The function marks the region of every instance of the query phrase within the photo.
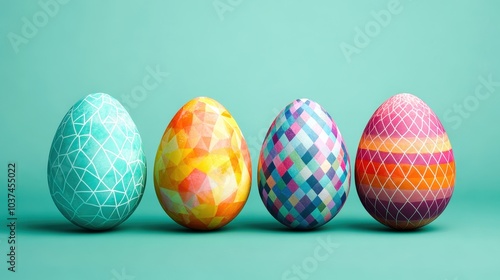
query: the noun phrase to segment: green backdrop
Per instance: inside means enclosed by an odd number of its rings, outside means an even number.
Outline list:
[[[498,175],[498,128],[500,97],[500,1],[480,1],[381,0],[373,1],[224,0],[186,1],[73,1],[41,0],[37,1],[1,1],[0,6],[0,130],[0,279],[277,279],[496,279],[499,273],[500,235]],[[187,101],[197,96],[209,96],[223,104],[234,116],[249,144],[255,172],[257,155],[265,133],[276,114],[295,98],[307,97],[320,103],[334,118],[343,134],[353,162],[361,133],[374,110],[389,97],[400,92],[410,92],[424,100],[441,119],[451,140],[457,164],[456,190],[448,208],[435,222],[420,231],[401,233],[391,231],[380,225],[367,214],[360,203],[353,182],[346,205],[337,217],[318,231],[291,233],[269,215],[259,198],[255,177],[249,199],[241,214],[223,230],[209,233],[193,233],[178,226],[162,211],[154,193],[152,174],[155,153],[164,130],[176,111]],[[64,219],[51,200],[46,180],[46,163],[52,138],[64,114],[79,99],[93,92],[107,92],[127,106],[142,135],[149,168],[148,181],[144,199],[132,217],[114,231],[90,234],[81,231]],[[8,162],[17,163],[17,273],[8,272],[7,169]]]

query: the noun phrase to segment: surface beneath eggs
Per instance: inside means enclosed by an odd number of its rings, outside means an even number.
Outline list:
[[[354,189],[344,208],[335,219],[317,230],[304,232],[293,232],[277,222],[263,207],[258,211],[248,211],[246,207],[235,220],[220,230],[209,232],[192,232],[178,225],[164,214],[160,207],[139,207],[132,217],[114,230],[95,234],[89,234],[72,225],[54,209],[50,208],[45,212],[34,212],[27,209],[19,219],[19,271],[13,276],[0,271],[0,279],[67,279],[69,275],[77,279],[81,275],[88,279],[122,280],[115,275],[135,276],[134,280],[149,279],[235,279],[249,280],[262,279],[282,279],[283,274],[297,266],[311,279],[409,279],[452,280],[494,279],[498,272],[498,255],[500,251],[500,228],[496,222],[500,207],[495,198],[500,196],[500,191],[491,192],[486,196],[473,190],[457,189],[448,209],[433,223],[417,231],[400,233],[388,229],[369,216],[361,205]],[[303,268],[302,264],[315,269],[308,272]],[[147,192],[150,200],[154,199],[154,192]],[[324,249],[325,244],[333,243],[328,251]],[[319,250],[319,259],[315,258],[315,250]],[[251,199],[259,199],[256,192]],[[470,205],[465,212],[462,206]]]

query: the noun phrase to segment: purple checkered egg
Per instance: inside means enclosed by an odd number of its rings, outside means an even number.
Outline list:
[[[258,186],[260,196],[269,213],[281,223],[293,229],[311,229],[323,225],[332,219],[340,210],[344,204],[349,191],[350,181],[350,159],[339,129],[330,115],[316,102],[306,99],[297,99],[280,112],[271,125],[264,140],[258,161]]]

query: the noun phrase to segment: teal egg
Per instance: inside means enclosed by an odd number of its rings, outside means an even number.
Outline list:
[[[105,230],[115,227],[127,219],[139,205],[145,189],[147,164],[139,131],[125,108],[115,98],[103,93],[97,93],[88,95],[71,107],[62,120],[54,136],[49,155],[47,171],[48,182],[50,193],[55,204],[59,210],[69,221],[83,228],[94,230]]]

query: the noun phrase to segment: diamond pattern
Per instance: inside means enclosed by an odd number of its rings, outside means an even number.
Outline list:
[[[55,134],[50,151],[47,173],[49,186],[51,195],[57,207],[68,220],[81,227],[94,230],[102,230],[112,228],[127,219],[133,212],[138,205],[142,197],[146,181],[146,161],[139,132],[129,115],[119,102],[107,94],[98,93],[89,95],[75,104],[64,117]]]
[[[452,149],[446,133],[440,121],[431,109],[420,99],[410,94],[398,94],[389,99],[378,108],[368,123],[361,138],[355,164],[355,178],[358,194],[366,210],[377,220],[383,224],[398,229],[413,229],[421,227],[435,220],[445,209],[453,192],[455,180],[455,164]]]
[[[249,194],[251,183],[251,164],[248,148],[241,132],[234,119],[224,107],[215,100],[203,96],[190,101],[179,110],[166,128],[157,152],[154,170],[154,180],[156,192],[161,205],[168,215],[179,224],[189,228],[200,230],[210,230],[222,227],[234,219],[244,206]]]
[[[258,172],[258,178],[259,194],[269,212],[280,222],[289,227],[297,229],[309,229],[323,225],[330,220],[339,212],[345,201],[349,190],[350,176],[350,164],[348,154],[341,135],[334,121],[320,105],[310,100],[304,99],[298,99],[290,104],[276,117],[265,138],[259,159]]]

